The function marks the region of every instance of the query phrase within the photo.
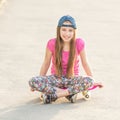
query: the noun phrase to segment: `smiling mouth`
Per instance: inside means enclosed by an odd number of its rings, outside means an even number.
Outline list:
[[[63,38],[68,39],[72,38],[70,37],[62,36],[64,37]]]

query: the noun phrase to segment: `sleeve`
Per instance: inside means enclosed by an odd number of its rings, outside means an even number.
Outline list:
[[[77,48],[79,55],[80,53],[85,47],[85,41],[83,39],[79,38],[78,40],[77,38]]]
[[[47,43],[47,48],[52,52],[54,52],[55,44],[55,40],[54,39],[50,39]]]

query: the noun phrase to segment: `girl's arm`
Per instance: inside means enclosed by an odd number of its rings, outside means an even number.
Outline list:
[[[40,76],[42,76],[46,75],[47,72],[50,65],[52,54],[51,52],[47,47],[46,50],[44,61],[41,67],[40,72]]]
[[[87,75],[93,77],[91,70],[87,61],[86,54],[86,53],[84,49],[80,52],[80,56],[82,64],[82,65]],[[95,80],[93,86],[99,86],[97,87],[102,88],[103,86],[103,84],[98,82],[95,82]]]
[[[82,65],[87,75],[92,77],[92,73],[89,65],[87,60],[86,55],[85,49],[84,49],[80,52],[80,56],[82,64]]]

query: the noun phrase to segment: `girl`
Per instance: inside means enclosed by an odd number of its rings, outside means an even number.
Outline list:
[[[94,82],[92,78],[92,73],[86,58],[85,47],[85,45],[84,41],[80,38],[76,38],[76,24],[74,18],[68,15],[61,17],[58,23],[57,30],[57,34],[56,38],[52,39],[49,40],[47,44],[45,58],[40,71],[40,75],[36,77],[34,77],[29,81],[29,85],[30,85],[32,91],[38,91],[43,93],[43,99],[44,103],[50,103],[60,97],[66,97],[69,101],[74,102],[75,102],[77,93],[86,91],[88,88],[94,85],[99,85],[99,87],[102,87],[102,85],[98,83],[94,83]],[[80,76],[79,73],[79,62],[81,58],[82,65],[86,73],[87,77]],[[47,72],[51,62],[52,60],[51,71],[51,75],[46,75]]]

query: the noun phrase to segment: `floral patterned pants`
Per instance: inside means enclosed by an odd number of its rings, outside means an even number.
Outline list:
[[[78,93],[86,90],[93,85],[93,79],[89,78],[91,77],[76,76],[78,77],[69,78],[69,79],[63,76],[62,77],[58,77],[54,75],[51,75],[47,76],[39,76],[33,77],[33,78],[29,80],[29,84],[31,88],[35,89],[36,91],[43,92],[47,94],[55,94],[56,90],[56,87],[63,89],[68,89],[69,93],[72,94]]]

